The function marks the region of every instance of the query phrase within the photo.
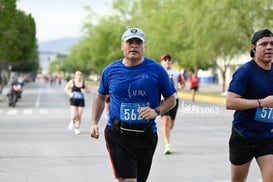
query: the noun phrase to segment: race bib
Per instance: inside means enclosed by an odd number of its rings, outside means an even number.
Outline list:
[[[81,92],[75,91],[73,93],[73,98],[76,99],[83,99],[83,94]]]
[[[21,84],[17,84],[16,87],[17,89],[21,89],[22,87],[22,85]]]
[[[255,117],[253,118],[257,121],[268,123],[273,123],[273,108],[263,107],[258,107],[256,110]]]
[[[138,124],[147,123],[148,121],[142,118],[139,113],[139,107],[146,107],[142,104],[134,103],[123,103],[121,104],[120,113],[120,119],[121,121],[133,124]]]

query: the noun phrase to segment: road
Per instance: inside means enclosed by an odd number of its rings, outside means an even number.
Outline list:
[[[104,116],[100,123],[100,138],[96,140],[89,137],[89,132],[91,113],[91,106],[95,91],[97,90],[93,89],[91,94],[86,94],[86,106],[83,115],[83,119],[81,127],[82,133],[77,136],[66,129],[69,122],[69,105],[68,98],[63,89],[64,85],[48,85],[42,82],[26,84],[22,98],[15,108],[9,108],[6,100],[0,102],[0,182],[85,182],[89,181],[104,182],[115,181],[103,138],[103,129],[106,122]],[[193,102],[180,99],[180,106],[177,117],[171,140],[173,151],[172,155],[164,155],[163,150],[164,146],[161,131],[160,118],[157,119],[159,135],[159,141],[148,182],[226,182],[230,181],[230,165],[228,159],[228,140],[230,132],[232,115],[233,111],[227,111],[223,105],[212,104],[201,102]],[[261,181],[260,172],[254,160],[249,173],[248,182],[256,182]]]

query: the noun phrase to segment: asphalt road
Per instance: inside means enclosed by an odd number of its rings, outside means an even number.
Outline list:
[[[83,119],[81,127],[81,134],[77,136],[72,132],[67,130],[69,119],[69,105],[68,98],[63,89],[64,85],[49,85],[42,82],[31,83],[26,85],[22,98],[14,109],[9,107],[6,99],[0,102],[0,182],[88,182],[86,181],[106,182],[115,181],[103,136],[103,130],[106,121],[104,117],[101,119],[100,126],[101,137],[97,140],[89,137],[89,132],[91,113],[91,106],[93,97],[96,90],[92,90],[92,94],[86,94],[86,106],[83,115]],[[203,102],[193,102],[181,99],[175,126],[173,130],[171,140],[173,152],[171,155],[164,155],[163,152],[164,145],[161,133],[161,125],[160,118],[157,118],[159,141],[148,182],[226,182],[230,181],[230,166],[228,158],[228,141],[230,130],[233,111],[227,111],[223,105],[214,104]],[[248,182],[256,182],[261,181],[259,170],[254,160],[249,173]]]

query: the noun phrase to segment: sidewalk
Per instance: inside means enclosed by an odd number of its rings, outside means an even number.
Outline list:
[[[202,91],[209,92],[217,92],[221,93],[222,91],[222,85],[214,84],[200,84],[199,88],[199,92],[198,90],[195,97],[195,100],[201,102],[205,102],[219,104],[225,104],[226,102],[226,98],[224,97],[218,97],[210,96],[202,94]],[[191,93],[187,93],[182,91],[178,92],[179,98],[187,100],[191,100],[192,98]],[[189,85],[190,84],[187,84],[185,90],[190,90]]]
[[[226,99],[224,98],[209,96],[204,95],[200,94],[198,94],[198,91],[195,97],[195,99],[196,101],[205,102],[219,104],[224,104],[226,103]],[[189,93],[183,93],[183,91],[178,93],[179,97],[179,98],[187,100],[191,100],[191,94]]]

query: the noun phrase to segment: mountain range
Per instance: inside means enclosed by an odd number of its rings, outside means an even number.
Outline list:
[[[73,37],[65,37],[67,38],[62,38],[53,40],[45,41],[38,41],[38,48],[39,52],[49,52],[61,54],[65,54],[65,55],[69,54],[70,51],[73,46],[76,45],[79,40],[79,38]]]

